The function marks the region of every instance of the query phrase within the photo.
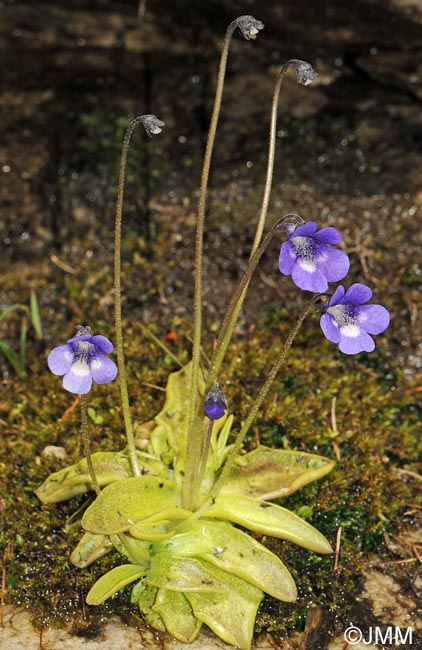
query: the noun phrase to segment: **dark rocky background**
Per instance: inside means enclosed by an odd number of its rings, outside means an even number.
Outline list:
[[[417,325],[420,301],[422,85],[421,80],[422,31],[420,3],[359,0],[355,2],[288,0],[284,2],[148,0],[139,18],[137,2],[78,1],[67,2],[2,2],[0,45],[2,59],[0,173],[1,260],[4,307],[14,301],[15,274],[36,283],[37,274],[63,273],[63,268],[108,263],[120,145],[126,122],[137,113],[154,112],[167,123],[165,133],[150,143],[137,134],[130,171],[125,221],[132,235],[150,239],[162,232],[168,241],[167,254],[181,274],[163,277],[161,291],[176,312],[186,313],[192,264],[191,246],[201,159],[208,127],[221,42],[227,24],[238,15],[250,12],[267,25],[254,44],[234,36],[213,166],[206,251],[213,263],[206,266],[209,289],[207,297],[220,319],[226,283],[238,275],[238,259],[246,259],[260,202],[266,163],[270,102],[278,68],[288,58],[302,58],[312,63],[321,76],[311,88],[298,87],[291,72],[281,92],[277,155],[269,222],[291,211],[342,229],[356,279],[367,280],[393,311],[392,335],[398,357],[412,374],[420,369],[422,329]],[[261,274],[259,295],[268,301],[267,289],[286,295],[271,278],[274,264]]]

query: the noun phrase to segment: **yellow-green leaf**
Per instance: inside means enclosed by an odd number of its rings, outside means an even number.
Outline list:
[[[173,536],[173,531],[169,525],[169,521],[153,522],[154,523],[140,521],[130,528],[130,535],[139,540],[151,541],[164,540]]]
[[[211,593],[189,592],[185,594],[196,617],[211,628],[223,640],[243,650],[249,650],[251,644],[257,610],[263,595],[262,591],[244,580],[213,567],[213,571],[217,572],[219,579],[228,587],[226,592]]]
[[[189,404],[191,393],[191,363],[188,363],[180,370],[169,375],[166,390],[166,399],[163,407],[159,414],[153,419],[157,427],[152,431],[149,449],[151,452],[161,456],[165,462],[171,463],[174,467],[176,480],[181,480],[186,450],[186,437],[189,413]],[[200,388],[203,392],[203,379],[201,374],[200,379]]]
[[[152,609],[159,614],[165,625],[167,631],[174,637],[184,643],[192,643],[197,636],[202,624],[194,615],[191,607],[187,599],[183,593],[163,589],[159,589]]]
[[[86,599],[87,604],[92,605],[99,605],[112,596],[121,589],[132,582],[144,576],[146,572],[145,566],[140,566],[129,564],[116,567],[101,577],[93,586],[88,593]]]
[[[111,535],[129,530],[134,524],[164,509],[179,505],[180,497],[175,485],[169,481],[148,475],[115,481],[101,491],[95,500],[87,509],[82,519],[82,525],[84,529],[94,533]]]
[[[335,462],[317,455],[299,452],[274,449],[262,445],[247,454],[237,456],[231,471],[221,490],[225,494],[234,493],[265,500],[269,500],[291,494],[309,483],[326,475],[334,468]]]
[[[149,625],[160,631],[165,632],[166,628],[160,615],[152,609],[158,592],[158,588],[150,586],[144,581],[140,581],[132,588],[131,601],[133,604],[137,604],[141,612]]]
[[[138,565],[149,564],[149,543],[136,539],[129,534],[125,533],[120,533],[115,535],[110,535],[109,538],[118,552],[126,556],[130,563]]]
[[[80,568],[86,567],[113,549],[113,545],[109,537],[104,535],[97,535],[86,531],[72,553],[70,559],[74,565]]]
[[[297,593],[294,581],[289,572],[279,558],[257,541],[228,523],[208,520],[198,520],[178,526],[178,533],[168,540],[152,546],[154,551],[165,550],[171,553],[190,557],[196,556],[223,570],[244,579],[265,592],[283,601],[290,602],[296,599]]]
[[[53,503],[66,500],[91,490],[91,478],[85,457],[76,464],[66,467],[50,475],[42,485],[36,490],[36,494],[43,503]],[[96,476],[101,487],[119,479],[132,477],[132,472],[129,459],[124,452],[97,452],[91,455]],[[143,452],[137,452],[138,461],[143,473],[159,476],[166,478],[170,476],[169,471],[160,461]]]
[[[329,542],[321,533],[308,523],[287,509],[271,503],[237,495],[226,495],[220,494],[217,498],[215,504],[203,515],[234,522],[257,532],[288,540],[298,545],[319,553],[332,553],[332,548]]]
[[[151,557],[151,566],[148,575],[148,583],[153,586],[174,591],[188,592],[195,591],[205,592],[209,593],[219,591],[224,591],[228,589],[226,585],[217,578],[214,571],[205,567],[203,562],[196,559],[175,556],[168,553],[161,553]]]

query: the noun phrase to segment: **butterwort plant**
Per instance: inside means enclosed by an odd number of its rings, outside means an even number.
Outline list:
[[[63,377],[63,388],[80,395],[85,458],[49,476],[36,492],[42,503],[53,503],[87,494],[86,506],[77,510],[83,535],[70,557],[75,566],[84,568],[107,553],[118,553],[123,562],[100,577],[88,591],[86,602],[97,606],[131,584],[130,598],[150,626],[190,644],[205,624],[226,642],[244,650],[250,649],[257,609],[265,593],[286,603],[296,600],[296,585],[285,563],[259,540],[262,535],[280,538],[316,553],[332,553],[330,541],[308,522],[273,500],[282,498],[329,473],[335,466],[333,460],[309,453],[259,446],[246,453],[242,444],[265,400],[305,319],[322,300],[321,331],[347,355],[374,350],[373,336],[382,333],[390,322],[386,308],[370,303],[371,289],[355,282],[348,290],[329,286],[346,278],[350,264],[347,254],[339,247],[343,239],[337,229],[290,213],[280,219],[264,234],[273,175],[279,95],[285,75],[292,66],[298,83],[308,87],[318,76],[309,63],[293,58],[280,68],[271,105],[270,132],[265,188],[247,268],[230,300],[209,362],[205,362],[202,320],[203,242],[209,174],[222,100],[226,65],[231,39],[237,29],[246,40],[255,40],[265,25],[251,16],[240,16],[229,25],[223,42],[215,98],[201,176],[195,245],[193,340],[191,361],[168,376],[164,406],[146,428],[151,431],[147,448],[139,448],[133,432],[129,390],[124,355],[121,310],[121,229],[127,153],[134,129],[141,123],[150,137],[159,135],[165,124],[154,115],[142,115],[131,121],[124,138],[117,198],[114,249],[115,338],[117,367],[110,355],[114,345],[101,334],[94,335],[88,326],[80,326],[75,336],[52,350],[47,360],[52,373]],[[252,276],[272,241],[282,235],[278,269],[308,295],[306,302],[267,374],[257,395],[236,423],[220,379],[227,350]],[[88,438],[85,397],[94,383],[105,384],[113,380],[118,377],[127,445],[123,450],[91,453]]]

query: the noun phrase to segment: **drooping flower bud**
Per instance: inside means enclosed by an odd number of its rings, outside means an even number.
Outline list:
[[[298,83],[304,86],[310,85],[318,76],[312,67],[308,62],[301,60],[293,60],[292,63],[294,65],[296,73]]]
[[[247,40],[255,40],[260,30],[264,29],[264,24],[250,15],[240,16],[237,20],[237,25],[243,37]]]
[[[141,116],[141,121],[143,125],[148,136],[151,137],[158,134],[162,132],[162,128],[164,127],[165,123],[157,118],[155,115],[149,114]]]
[[[75,328],[77,332],[76,336],[82,336],[86,335],[93,336],[92,328],[89,326],[80,325],[76,325]]]
[[[205,416],[212,420],[217,420],[224,416],[225,411],[228,407],[227,402],[223,393],[220,389],[218,382],[216,382],[213,388],[207,395],[205,399],[204,406],[204,412]]]

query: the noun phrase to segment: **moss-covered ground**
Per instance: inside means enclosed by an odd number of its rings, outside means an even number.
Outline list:
[[[421,453],[420,421],[422,412],[417,386],[400,381],[400,369],[385,354],[388,342],[383,336],[374,354],[346,358],[324,339],[318,325],[319,314],[315,311],[302,328],[262,412],[244,443],[249,450],[260,443],[281,448],[301,449],[337,459],[336,469],[328,477],[284,500],[284,504],[309,520],[330,539],[334,547],[341,527],[340,545],[336,569],[334,557],[321,557],[283,542],[266,538],[262,540],[286,562],[298,584],[299,600],[289,605],[267,598],[262,602],[256,627],[279,635],[302,626],[310,603],[319,604],[331,615],[333,629],[344,626],[354,611],[362,573],[375,554],[380,561],[409,559],[392,555],[386,543],[387,536],[400,536],[400,531],[415,528],[420,520],[422,506],[418,463]],[[62,275],[66,285],[60,287],[51,274],[37,288],[46,332],[51,331],[49,344],[30,338],[27,347],[27,379],[18,381],[11,371],[4,385],[0,414],[4,430],[1,440],[3,481],[2,500],[4,524],[1,535],[3,549],[5,600],[31,608],[37,626],[71,623],[80,634],[94,633],[101,621],[112,612],[134,617],[138,616],[128,603],[128,592],[119,595],[99,608],[86,607],[84,597],[95,578],[120,560],[112,553],[85,570],[78,570],[69,563],[69,554],[79,538],[80,530],[65,531],[66,519],[82,504],[82,499],[55,505],[41,505],[33,492],[49,473],[82,457],[78,407],[73,397],[62,389],[60,379],[49,374],[44,361],[48,347],[68,338],[72,333],[76,304],[80,322],[95,323],[95,331],[113,337],[110,308],[98,307],[109,291],[112,270],[110,265],[101,269],[91,268],[87,277]],[[221,381],[238,424],[247,412],[294,319],[294,310],[272,305],[252,328],[242,327],[235,336]],[[159,411],[167,373],[175,368],[173,362],[141,332],[133,315],[126,314],[125,342],[134,419],[138,426]],[[119,450],[125,445],[117,384],[95,387],[88,398],[92,416],[90,423],[93,449]],[[160,338],[172,332],[166,343],[183,362],[189,357],[191,323],[186,318],[172,317],[149,326]],[[144,288],[157,279],[153,264],[142,261],[137,242],[127,245],[126,256],[133,261],[125,267],[125,283],[135,282],[141,265]],[[411,581],[417,563],[389,565],[405,588]],[[66,448],[66,461],[46,457],[41,453],[48,444]],[[61,291],[60,310],[48,297]],[[17,293],[25,291],[25,282],[17,280],[14,288]],[[10,318],[10,330],[20,325],[18,315]],[[154,241],[157,251],[166,239]]]

